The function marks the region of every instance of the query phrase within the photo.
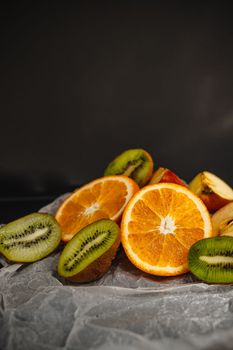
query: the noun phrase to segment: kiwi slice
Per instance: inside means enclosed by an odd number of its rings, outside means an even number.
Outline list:
[[[207,238],[199,241],[194,244],[191,248],[189,252],[188,261],[190,270],[195,276],[204,281],[210,283],[233,283],[233,237],[222,236],[222,237]]]
[[[150,179],[152,175],[153,169],[153,162],[152,158],[149,153],[142,149],[130,149],[125,151],[115,158],[107,167],[104,173],[105,176],[110,175],[125,175],[132,178],[140,187],[144,186]]]
[[[118,225],[113,221],[109,219],[102,219],[88,225],[79,231],[67,244],[59,257],[58,266],[58,274],[74,282],[87,282],[95,280],[101,277],[108,270],[111,265],[111,263],[114,258],[120,243],[120,231]]]
[[[0,253],[6,257],[9,261],[18,262],[34,262],[43,258],[56,249],[61,239],[61,230],[59,225],[52,215],[39,213],[34,213],[16,220],[0,228]]]

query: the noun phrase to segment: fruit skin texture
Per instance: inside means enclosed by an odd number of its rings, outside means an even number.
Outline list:
[[[183,186],[188,187],[175,173],[170,170],[166,168],[160,167],[160,168],[156,170],[152,177],[150,181],[150,184],[157,183],[165,182],[170,183],[174,183]]]
[[[143,149],[130,149],[125,151],[116,157],[107,167],[104,172],[104,176],[113,175],[125,175],[130,177],[141,187],[147,184],[151,177],[153,172],[153,160],[151,156],[148,152]]]
[[[214,235],[218,235],[223,236],[221,235],[228,236],[233,236],[233,202],[231,202],[223,207],[217,211],[216,211],[212,217],[212,223]]]
[[[61,228],[53,216],[49,214],[41,213],[32,213],[7,224],[0,228],[0,253],[8,260],[14,262],[28,263],[37,261],[45,257],[54,251],[60,243],[61,237]],[[12,247],[7,248],[8,244]]]
[[[78,232],[67,244],[60,256],[58,264],[58,274],[63,277],[73,282],[81,283],[94,281],[100,278],[107,272],[110,267],[119,247],[120,243],[120,232],[119,228],[117,224],[111,220],[107,219],[102,219],[104,220],[99,220],[95,222],[88,225]],[[74,271],[73,275],[68,276],[64,271],[64,267],[65,255],[69,256],[69,252],[68,250],[71,246],[73,250],[77,246],[77,242],[80,237],[85,233],[88,229],[90,232],[89,236],[91,237],[91,232],[101,225],[104,224],[108,225],[110,223],[118,233],[113,243],[104,253],[94,260],[88,265],[83,269],[77,273]]]
[[[214,184],[216,178],[230,188],[230,187],[219,178],[215,175],[209,172],[205,171],[196,175],[189,185],[190,189],[198,196],[199,196],[206,206],[211,213],[212,213],[224,206],[230,202],[233,201],[233,191],[232,193],[232,197],[224,198],[224,195],[220,193],[218,188],[216,188],[215,183]],[[209,178],[210,176],[215,178],[210,180]]]
[[[176,276],[185,273],[189,271],[188,265],[187,256],[180,266],[174,267],[173,266],[166,268],[166,266],[153,266],[149,267],[145,265],[139,259],[138,261],[132,253],[128,241],[128,225],[132,218],[129,213],[132,213],[132,209],[137,201],[141,201],[142,194],[154,189],[160,189],[165,187],[169,189],[175,190],[182,193],[188,193],[192,199],[194,197],[199,209],[201,208],[202,212],[202,216],[205,224],[204,229],[204,237],[213,237],[211,221],[209,213],[207,209],[201,200],[196,196],[186,187],[171,183],[161,183],[157,184],[152,184],[146,186],[134,195],[128,203],[126,207],[122,218],[121,225],[121,239],[122,245],[127,256],[134,266],[145,272],[153,275],[162,276]],[[143,218],[142,216],[141,222],[146,224],[148,217]]]
[[[190,271],[198,278],[203,281],[209,283],[233,283],[233,238],[225,236],[217,236],[219,237],[207,238],[199,241],[194,244],[191,248],[189,252],[188,261]]]

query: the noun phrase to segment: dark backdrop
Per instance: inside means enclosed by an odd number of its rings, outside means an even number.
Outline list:
[[[59,1],[40,2],[32,1],[31,4],[5,2],[1,4],[0,95],[1,134],[0,141],[0,197],[5,199],[13,196],[56,195],[101,175],[108,162],[125,148],[142,147],[148,150],[154,158],[156,167],[166,165],[188,181],[200,170],[210,170],[232,184],[233,106],[233,32],[232,9],[215,2],[140,1],[120,3],[116,5],[85,2]]]

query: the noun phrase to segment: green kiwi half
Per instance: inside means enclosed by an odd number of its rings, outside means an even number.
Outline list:
[[[153,162],[152,158],[148,152],[142,149],[130,149],[125,151],[115,158],[107,167],[104,173],[105,176],[112,175],[125,175],[130,177],[141,187],[145,185],[150,179],[152,175],[153,169]]]
[[[6,257],[9,261],[18,262],[34,262],[43,258],[55,250],[61,239],[61,230],[59,225],[52,215],[39,213],[34,213],[16,220],[0,228],[0,253]]]
[[[58,266],[58,274],[72,281],[79,282],[87,282],[95,280],[101,277],[109,268],[114,258],[120,243],[120,231],[118,225],[113,221],[109,219],[102,219],[88,225],[79,231],[67,244],[59,257]]]
[[[199,241],[194,244],[191,248],[189,252],[188,261],[190,271],[197,277],[202,280],[209,283],[233,283],[233,238],[225,236],[226,237],[221,237],[207,238]]]

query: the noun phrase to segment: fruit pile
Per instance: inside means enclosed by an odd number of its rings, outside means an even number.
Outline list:
[[[189,185],[167,168],[160,168],[153,173],[153,160],[149,153],[142,149],[132,149],[124,152],[114,159],[105,170],[103,177],[96,179],[76,190],[61,204],[55,215],[35,213],[19,219],[0,228],[0,253],[9,261],[26,263],[40,260],[55,250],[61,241],[64,246],[58,260],[58,274],[72,281],[79,282],[88,282],[98,279],[109,269],[121,243],[128,258],[135,266],[143,271],[154,275],[167,276],[179,275],[190,271],[201,280],[211,283],[233,283],[233,189],[219,178],[207,171],[197,174]]]

